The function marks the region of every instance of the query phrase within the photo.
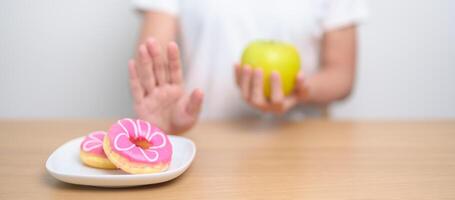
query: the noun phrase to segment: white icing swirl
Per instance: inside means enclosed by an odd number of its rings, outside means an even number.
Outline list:
[[[122,120],[119,120],[118,123],[120,125],[124,132],[120,133],[114,137],[114,148],[119,151],[128,151],[136,147],[140,151],[142,155],[146,160],[150,162],[156,162],[159,158],[159,154],[157,149],[163,148],[166,144],[166,139],[165,134],[159,131],[156,131],[151,134],[151,126],[148,122],[141,120],[136,120],[136,124],[132,119],[123,119],[130,123],[133,127],[134,135],[135,139],[144,139],[150,143],[152,143],[152,139],[155,137],[160,137],[162,143],[158,145],[153,144],[148,147],[150,148],[145,149],[137,147],[134,143],[127,147],[119,147],[119,141],[121,137],[127,137],[124,139],[130,140],[130,134],[127,128],[122,124]],[[142,129],[141,123],[146,125],[146,132],[144,133]],[[153,153],[152,157],[147,153]]]

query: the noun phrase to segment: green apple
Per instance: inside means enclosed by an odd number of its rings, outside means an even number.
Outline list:
[[[284,42],[268,40],[257,40],[248,44],[243,53],[241,61],[243,66],[245,65],[249,65],[253,68],[259,68],[263,70],[264,84],[264,95],[269,98],[271,93],[270,76],[273,71],[276,71],[280,76],[281,80],[282,90],[285,95],[289,95],[293,90],[297,75],[300,69],[300,58],[297,49],[293,45]]]

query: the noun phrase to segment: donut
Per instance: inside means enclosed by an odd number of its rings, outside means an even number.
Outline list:
[[[172,146],[166,134],[162,130],[146,121],[137,119],[136,120],[125,118],[112,125],[110,129],[104,138],[103,147],[104,151],[111,162],[116,166],[126,172],[133,174],[157,173],[167,170],[170,164],[172,157]]]
[[[83,163],[91,167],[99,168],[104,169],[117,169],[117,167],[109,160],[104,152],[103,147],[103,140],[106,135],[106,132],[102,131],[94,131],[96,132],[92,132],[85,137],[80,146],[80,157]]]

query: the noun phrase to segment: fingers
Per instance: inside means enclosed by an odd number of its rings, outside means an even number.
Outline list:
[[[199,89],[195,89],[191,94],[189,98],[188,104],[186,105],[186,109],[187,113],[193,116],[197,116],[199,113],[200,112],[203,99],[203,92]]]
[[[183,82],[182,79],[181,60],[180,59],[179,50],[177,44],[174,42],[172,42],[168,44],[167,49],[167,55],[169,68],[170,82],[176,84],[180,84]]]
[[[237,85],[241,88],[242,95],[247,102],[260,109],[265,103],[265,99],[263,91],[263,74],[262,70],[258,69],[253,70],[250,66],[245,66],[243,67],[239,64],[235,64],[235,76]]]
[[[236,84],[239,88],[241,83],[240,79],[241,80],[242,71],[241,64],[239,63],[237,63],[234,65],[235,77]]]
[[[252,82],[251,91],[251,95],[250,99],[251,103],[257,107],[260,107],[264,105],[266,101],[265,102],[265,98],[263,90],[263,75],[262,70],[258,69],[257,69],[253,71]]]
[[[167,68],[166,68],[163,56],[161,52],[161,47],[157,41],[153,38],[149,38],[146,42],[147,49],[151,57],[153,67],[153,71],[155,76],[156,84],[158,85],[162,85],[166,83],[167,81]]]
[[[240,84],[242,95],[247,101],[250,97],[250,84],[252,76],[252,68],[247,65],[241,68]]]
[[[295,95],[285,96],[282,89],[282,85],[280,75],[276,72],[272,72],[270,77],[271,91],[271,96],[269,100],[265,98],[264,91],[264,74],[261,69],[253,69],[248,66],[239,67],[241,66],[237,65],[236,64],[235,69],[236,81],[238,81],[242,94],[245,100],[251,105],[261,110],[266,112],[270,112],[276,114],[282,114],[294,106],[298,103],[297,99]]]
[[[137,68],[137,74],[139,78],[141,84],[144,89],[149,92],[152,90],[155,85],[155,80],[154,75],[152,69],[152,64],[150,56],[145,45],[140,45],[138,50],[138,54],[137,63],[135,63],[135,71]]]
[[[281,85],[281,79],[278,73],[276,72],[272,72],[271,77],[271,103],[275,105],[279,105],[282,104],[284,97],[284,96]]]
[[[139,79],[138,75],[137,75],[135,62],[134,60],[130,60],[128,64],[129,77],[130,87],[131,92],[135,103],[140,103],[142,100],[144,96],[144,92]]]

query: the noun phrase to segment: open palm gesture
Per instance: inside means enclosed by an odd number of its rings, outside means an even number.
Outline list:
[[[154,39],[150,37],[147,41],[139,46],[137,59],[129,61],[130,86],[134,102],[134,110],[138,118],[148,121],[166,131],[174,134],[183,132],[189,129],[196,123],[200,111],[203,98],[203,94],[201,90],[197,89],[188,94],[184,90],[180,57],[178,47],[176,43],[172,42],[167,45],[167,55],[163,54],[159,43]]]

